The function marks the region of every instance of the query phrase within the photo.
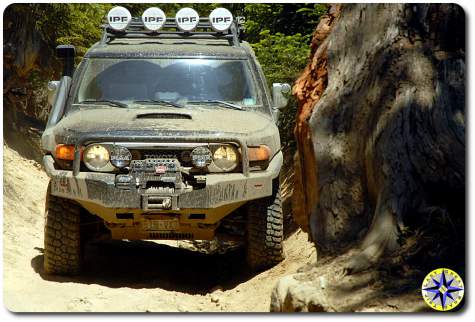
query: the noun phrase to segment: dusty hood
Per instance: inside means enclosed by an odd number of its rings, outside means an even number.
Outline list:
[[[128,109],[112,108],[85,109],[80,111],[74,112],[64,118],[61,122],[57,124],[57,128],[67,131],[79,132],[83,133],[87,132],[120,131],[160,131],[193,132],[201,131],[206,132],[223,132],[245,134],[260,131],[269,126],[272,120],[258,113],[219,108],[215,109],[193,107],[195,108],[177,109],[161,108],[157,109],[147,108]]]
[[[65,117],[50,131],[45,131],[43,138],[43,147],[48,151],[57,143],[70,144],[75,144],[82,135],[92,135],[104,134],[112,139],[123,137],[133,137],[140,141],[140,136],[166,137],[177,138],[181,137],[191,139],[196,137],[207,138],[211,141],[215,138],[233,138],[245,141],[249,144],[267,144],[277,150],[280,146],[280,141],[277,127],[271,118],[256,112],[217,108],[207,108],[197,107],[178,109],[180,108],[132,108],[128,109],[114,108],[103,108],[85,109],[73,112]]]

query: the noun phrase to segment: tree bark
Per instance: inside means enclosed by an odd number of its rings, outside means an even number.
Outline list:
[[[465,22],[463,8],[452,4],[346,4],[332,6],[328,14],[320,22],[313,37],[311,61],[295,85],[293,91],[299,102],[295,133],[298,150],[295,159],[296,182],[293,197],[294,218],[304,231],[308,231],[320,252],[335,254],[361,240],[361,253],[347,266],[350,272],[366,269],[387,253],[403,248],[405,232],[415,230],[432,217],[450,218],[450,222],[463,222],[465,207]],[[456,237],[464,239],[463,232]]]

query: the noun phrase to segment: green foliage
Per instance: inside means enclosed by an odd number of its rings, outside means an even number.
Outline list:
[[[246,17],[246,38],[251,44],[268,80],[269,85],[275,82],[285,82],[292,85],[307,64],[309,58],[311,37],[320,18],[328,9],[328,4],[245,4],[242,15]],[[291,97],[288,106],[283,109],[280,114],[279,126],[283,148],[292,153],[295,148],[293,130],[295,123],[297,104],[295,99]]]
[[[36,21],[36,26],[40,31],[44,38],[54,46],[61,44],[74,44],[77,50],[78,56],[81,57],[91,45],[100,39],[101,33],[100,27],[107,12],[113,6],[110,4],[30,4],[31,13]]]
[[[292,84],[300,74],[307,64],[310,51],[309,43],[311,39],[311,35],[302,35],[299,33],[287,36],[281,33],[271,34],[269,30],[264,30],[259,35],[260,41],[256,43],[252,44],[252,46],[258,59],[261,64],[269,85],[273,83],[281,82]],[[282,144],[284,149],[290,149],[291,153],[295,145],[293,131],[295,120],[297,105],[295,100],[292,96],[287,107],[281,110],[279,124]]]
[[[263,68],[265,74],[270,84],[274,82],[283,82],[292,83],[298,76],[307,63],[310,50],[309,47],[310,35],[302,35],[299,33],[287,36],[281,33],[271,34],[269,30],[264,30],[259,35],[260,41],[252,45],[256,55]]]
[[[308,35],[312,34],[318,22],[321,15],[326,12],[328,5],[324,4],[257,4],[245,4],[242,15],[246,17],[246,33],[248,41],[255,42],[263,38],[262,31],[268,30],[271,35],[279,33],[287,35],[293,35],[299,33],[304,35]]]

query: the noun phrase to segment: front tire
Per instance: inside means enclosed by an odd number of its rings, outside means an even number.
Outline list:
[[[74,275],[80,273],[82,256],[81,245],[80,218],[81,207],[70,200],[50,195],[49,189],[46,204],[44,239],[44,269],[46,273],[60,275]]]
[[[280,191],[280,187],[276,179],[273,186],[273,194],[269,197],[252,201],[248,203],[247,212],[248,231],[247,246],[247,262],[252,270],[261,270],[269,268],[276,265],[284,259],[283,246],[283,215]]]

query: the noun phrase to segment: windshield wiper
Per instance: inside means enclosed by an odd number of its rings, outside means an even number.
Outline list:
[[[178,108],[184,108],[185,106],[175,102],[166,100],[137,100],[133,102],[135,103],[151,104],[162,105],[164,104],[169,105]]]
[[[198,104],[202,103],[207,104],[219,104],[225,107],[226,107],[238,110],[242,110],[244,109],[240,106],[229,102],[218,100],[202,100],[198,101],[188,101],[188,103],[194,104]]]
[[[130,107],[126,104],[119,101],[109,100],[97,100],[90,99],[79,102],[78,104],[107,104],[107,105],[119,107],[123,108],[127,108]]]

